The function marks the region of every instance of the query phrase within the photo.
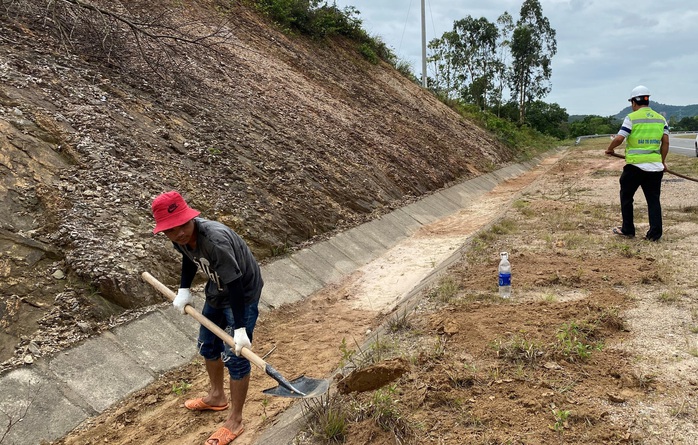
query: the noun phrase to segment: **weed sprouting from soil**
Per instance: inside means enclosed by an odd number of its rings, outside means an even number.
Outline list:
[[[309,432],[315,437],[323,441],[330,443],[340,443],[344,441],[347,432],[349,420],[348,415],[338,397],[327,394],[318,398],[307,399],[303,399],[303,409],[306,420],[306,426]]]

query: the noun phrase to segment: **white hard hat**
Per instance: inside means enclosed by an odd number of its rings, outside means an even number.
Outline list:
[[[640,97],[641,97],[645,100],[649,100],[650,92],[648,88],[642,85],[640,85],[636,87],[631,91],[631,95],[628,101],[630,101],[635,98]]]

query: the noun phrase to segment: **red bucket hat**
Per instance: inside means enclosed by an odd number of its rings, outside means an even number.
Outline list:
[[[152,203],[152,213],[156,222],[156,226],[153,230],[154,234],[179,226],[186,223],[200,214],[200,212],[189,207],[181,195],[175,191],[170,191],[157,196]]]

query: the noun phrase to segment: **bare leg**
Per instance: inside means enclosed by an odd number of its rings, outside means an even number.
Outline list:
[[[231,405],[230,414],[224,425],[228,429],[233,432],[237,431],[242,427],[243,413],[243,408],[248,390],[250,378],[249,374],[240,380],[230,380]]]
[[[250,376],[249,374],[240,380],[236,380],[230,379],[231,405],[229,416],[223,426],[232,432],[237,433],[242,427],[242,413],[245,400],[249,385]],[[206,443],[208,445],[218,445],[218,439],[208,439]]]
[[[204,402],[212,406],[225,406],[228,402],[224,387],[224,373],[225,369],[222,360],[218,359],[219,360],[205,360],[205,365],[210,381],[210,387],[209,394],[203,398]]]

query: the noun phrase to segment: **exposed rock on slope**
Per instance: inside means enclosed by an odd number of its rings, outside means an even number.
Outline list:
[[[235,6],[226,13],[231,39],[212,50],[196,45],[182,46],[179,58],[161,72],[146,70],[131,59],[99,60],[78,52],[66,52],[66,45],[41,26],[0,11],[0,189],[3,215],[0,231],[1,312],[6,336],[24,335],[66,296],[94,310],[67,320],[102,319],[107,315],[160,300],[139,278],[140,272],[150,271],[169,284],[177,283],[176,257],[166,241],[151,235],[150,200],[160,192],[177,188],[204,216],[225,222],[241,234],[261,258],[289,249],[322,234],[357,224],[455,181],[475,176],[511,159],[511,151],[440,103],[433,96],[385,64],[373,65],[363,59],[350,41],[313,41],[281,34],[243,6]],[[22,306],[34,314],[32,322],[21,331],[16,326]],[[182,21],[206,18],[190,7],[177,13]],[[6,341],[0,359],[13,352]],[[66,273],[68,280],[57,281],[53,274]]]

